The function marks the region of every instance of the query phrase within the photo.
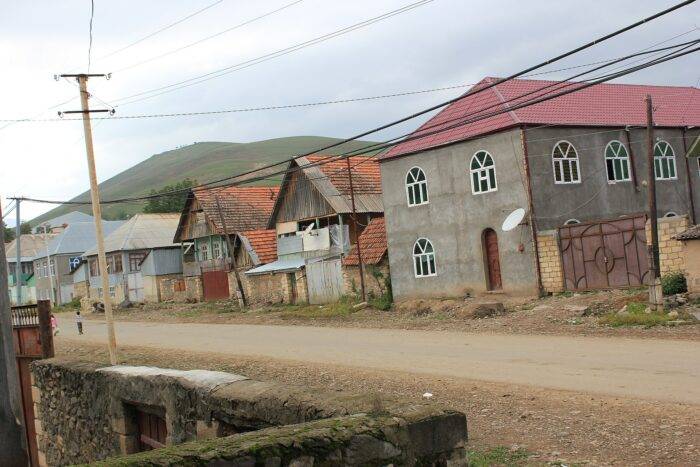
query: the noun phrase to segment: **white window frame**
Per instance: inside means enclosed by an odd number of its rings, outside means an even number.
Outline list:
[[[629,153],[626,146],[620,140],[611,140],[606,146],[604,150],[604,155],[606,167],[606,174],[608,183],[612,184],[631,181],[631,171]],[[626,178],[618,178],[618,174],[614,162],[614,161],[618,160],[626,166],[627,176]],[[608,164],[609,159],[612,163],[613,178],[611,181]],[[620,145],[616,153],[612,145],[616,143]],[[608,152],[609,147],[613,152],[615,156],[609,157]],[[620,155],[624,152],[624,156]]]
[[[580,222],[578,219],[572,218],[573,219],[569,219],[563,224],[566,225],[573,225],[580,224]]]
[[[419,278],[432,277],[437,275],[437,271],[435,254],[435,250],[433,244],[428,238],[420,237],[414,243],[412,249],[412,259],[414,271],[414,277]],[[427,258],[426,264],[428,265],[428,274],[419,274],[416,259],[419,259],[419,263],[423,265],[423,257]],[[433,251],[425,253],[426,248],[428,244]],[[416,245],[420,248],[421,252],[416,254]],[[430,271],[430,260],[432,256],[432,271]],[[426,242],[421,248],[420,241],[423,240]],[[421,267],[421,273],[422,271],[422,265]]]
[[[552,160],[553,175],[555,184],[581,184],[581,166],[578,152],[573,144],[566,140],[561,140],[554,145],[551,156]],[[571,165],[575,162],[577,178],[570,181],[565,181],[564,177],[563,162],[566,161]],[[555,157],[555,152],[561,144],[565,144],[569,145],[569,149],[565,153],[561,151],[565,156],[562,158]],[[568,157],[569,152],[573,149],[575,157]],[[557,181],[557,172],[560,176],[560,181]],[[574,173],[570,169],[570,173]]]
[[[487,150],[479,150],[470,158],[469,167],[470,180],[472,188],[472,195],[478,195],[497,191],[497,176],[495,166],[495,161],[492,155]],[[480,154],[485,154],[485,162],[487,157],[492,163],[489,165],[484,165],[479,161],[477,157]],[[481,182],[485,180],[488,188],[485,190],[481,190]],[[475,169],[471,167],[476,160],[480,167]],[[474,178],[475,174],[479,185],[475,187]],[[491,182],[491,172],[493,175],[493,186]]]
[[[404,178],[407,204],[410,207],[425,205],[429,203],[429,194],[427,180],[427,176],[422,168],[417,166],[412,166],[407,172]],[[416,168],[423,176],[424,180],[418,182],[412,173]],[[414,203],[411,203],[409,194],[410,190],[414,190]],[[415,203],[416,195],[416,190],[421,196],[421,203]],[[413,179],[413,181],[409,182],[408,178],[410,175]],[[425,194],[425,199],[423,199],[423,191]],[[424,190],[420,189],[424,186]],[[413,188],[417,186],[417,190]]]
[[[661,139],[656,142],[654,146],[653,158],[654,162],[654,172],[656,180],[678,180],[678,174],[675,151],[668,141]],[[668,161],[669,172],[672,165],[674,175],[671,177],[660,177],[657,171],[657,166],[660,169],[660,166],[663,161]],[[666,145],[666,151],[662,152],[662,156],[656,156],[657,148],[660,148],[662,143]],[[668,150],[670,150],[670,155],[668,154]],[[658,160],[659,165],[656,164]],[[660,170],[661,174],[664,172]]]
[[[668,211],[670,212],[665,213],[663,217],[666,218],[670,218],[679,217],[677,213],[673,211]]]

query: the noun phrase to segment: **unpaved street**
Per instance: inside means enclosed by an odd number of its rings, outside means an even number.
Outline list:
[[[559,336],[476,334],[458,332],[288,326],[143,323],[134,322],[116,322],[117,337],[119,344],[188,352],[210,352],[232,355],[259,356],[313,363],[336,364],[356,367],[517,384],[670,402],[700,404],[700,343],[691,341]],[[101,321],[85,321],[85,335],[79,337],[71,318],[60,318],[61,333],[57,338],[94,343],[105,342],[106,327]]]

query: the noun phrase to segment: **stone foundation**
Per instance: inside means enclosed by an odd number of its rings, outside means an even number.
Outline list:
[[[148,367],[101,367],[97,364],[57,359],[37,360],[33,365],[33,390],[40,457],[49,465],[91,463],[111,457],[132,454],[139,450],[138,431],[133,414],[135,410],[160,414],[167,430],[166,445],[170,445],[166,453],[157,450],[108,462],[115,465],[312,465],[316,464],[337,465],[464,465],[464,444],[467,438],[465,415],[424,402],[408,404],[394,399],[338,393],[311,392],[306,389],[250,380],[240,375],[199,370],[191,371],[166,370]],[[203,441],[173,446],[190,441]]]
[[[367,295],[373,295],[376,297],[383,295],[387,290],[387,286],[386,281],[390,276],[388,260],[386,258],[376,265],[365,265],[364,270],[365,287]],[[359,297],[361,292],[360,283],[360,270],[359,266],[355,266],[343,265],[342,270],[345,294],[349,296]]]
[[[291,273],[283,273],[248,275],[241,271],[240,274],[241,280],[246,297],[249,304],[254,306],[259,305],[303,303],[308,302],[306,278],[304,270]],[[235,297],[236,285],[235,277],[233,273],[229,273],[229,285],[232,297]],[[291,283],[292,279],[296,285],[296,299],[293,298]]]
[[[685,266],[682,242],[672,238],[688,229],[689,223],[687,216],[677,216],[679,217],[662,218],[658,218],[659,252],[660,272],[662,276],[671,272],[676,272],[683,271]],[[647,244],[651,243],[650,223],[647,221],[646,230]]]

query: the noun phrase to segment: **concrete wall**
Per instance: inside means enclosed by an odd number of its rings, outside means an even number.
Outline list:
[[[700,239],[682,241],[683,247],[684,269],[687,281],[688,289],[689,293],[700,296]]]
[[[641,182],[647,179],[646,148],[646,131],[642,129],[633,129],[629,132],[639,191],[635,190],[634,181],[609,183],[607,179],[604,151],[609,141],[618,140],[628,147],[624,129],[575,127],[571,128],[549,128],[529,129],[526,133],[533,192],[533,200],[538,230],[556,229],[570,219],[575,218],[582,222],[647,212],[647,191]],[[676,156],[677,180],[657,180],[657,215],[662,218],[669,210],[681,215],[689,214],[690,200],[688,189],[688,175],[684,158],[683,133],[680,129],[666,129],[656,128],[655,133],[656,139],[665,139],[673,148]],[[551,155],[554,147],[560,140],[566,140],[573,144],[578,153],[581,184],[555,184]],[[699,215],[700,177],[691,170],[691,181],[693,185],[695,204],[695,215]],[[691,133],[699,133],[696,129],[685,136],[689,140]]]
[[[464,445],[467,439],[466,417],[461,413],[442,409],[426,402],[410,403],[377,396],[315,391],[267,382],[252,381],[241,375],[199,370],[191,372],[145,367],[114,367],[100,368],[99,364],[50,359],[34,361],[32,379],[39,449],[42,465],[62,465],[93,462],[113,456],[134,453],[138,448],[132,410],[141,408],[161,413],[167,429],[166,445],[173,445],[197,439],[226,436],[219,441],[210,440],[205,444],[188,444],[181,447],[188,457],[176,461],[178,447],[168,447],[167,462],[158,450],[146,454],[155,458],[135,457],[113,460],[118,465],[374,465],[412,465],[421,460],[421,465],[444,465],[449,458],[456,465],[466,465]],[[254,461],[247,464],[235,462],[252,456]],[[307,458],[305,463],[293,463],[300,458]],[[220,453],[215,458],[210,455],[215,451]]]
[[[396,300],[425,297],[462,296],[466,293],[480,294],[487,291],[482,239],[484,229],[491,228],[497,231],[504,293],[537,294],[533,248],[529,227],[519,227],[509,232],[501,232],[500,228],[507,214],[518,207],[527,208],[528,203],[524,180],[522,149],[519,129],[466,142],[384,162],[380,166],[393,291]],[[468,167],[472,157],[478,150],[487,150],[495,161],[498,191],[473,195]],[[414,274],[412,251],[415,241],[421,237],[428,238],[434,245],[436,256],[436,276],[416,278]],[[414,166],[422,167],[428,180],[429,204],[408,207],[404,180],[407,173]],[[522,242],[524,249],[521,253],[518,246]]]

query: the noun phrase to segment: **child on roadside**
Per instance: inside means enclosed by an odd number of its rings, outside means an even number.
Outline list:
[[[50,322],[53,333],[54,336],[58,335],[58,331],[59,332],[57,319],[54,314],[51,314],[50,317]]]
[[[79,334],[80,335],[84,334],[83,333],[83,326],[82,317],[79,309],[76,312],[76,321]]]

